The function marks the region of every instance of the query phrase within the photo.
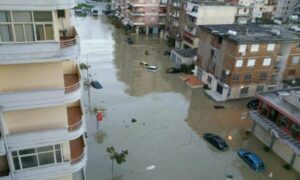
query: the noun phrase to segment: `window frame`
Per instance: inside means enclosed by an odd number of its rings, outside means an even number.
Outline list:
[[[258,52],[260,47],[260,45],[258,44],[252,44],[250,50],[250,52]]]
[[[236,60],[235,64],[235,68],[239,68],[243,67],[243,62],[245,61],[241,59],[237,59],[239,60]],[[241,62],[241,65],[238,66],[238,64],[240,64]]]
[[[64,162],[63,146],[62,144],[54,144],[53,145],[38,147],[36,147],[24,149],[19,150],[11,151],[11,156],[13,160],[16,158],[18,162],[19,169],[16,169],[16,165],[14,161],[13,163],[13,167],[15,171],[18,171],[31,169],[41,167],[43,167],[55,164],[59,164]],[[29,167],[27,168],[23,168],[23,164],[21,158],[25,157],[29,157],[32,156],[37,158],[37,166]],[[41,154],[45,154],[49,153],[51,152],[53,153],[53,157],[54,163],[52,163],[40,165],[40,161],[39,156]],[[43,152],[38,152],[38,148],[48,147],[51,146],[52,146],[52,150],[42,151]],[[34,149],[34,152],[32,153],[24,154],[20,154],[20,151],[26,150],[28,149]],[[60,151],[61,161],[62,162],[57,162],[57,152],[55,151]],[[58,145],[59,147],[57,150],[56,147]],[[12,154],[15,153],[15,155]]]
[[[10,25],[11,29],[11,33],[12,37],[10,38],[13,40],[9,41],[1,41],[1,37],[0,40],[0,44],[19,43],[32,43],[32,42],[36,43],[51,42],[55,41],[54,23],[53,12],[54,11],[46,11],[51,13],[51,16],[52,22],[35,22],[33,13],[38,11],[23,11],[26,12],[30,12],[31,16],[31,22],[15,22],[13,16],[13,12],[21,12],[19,11],[15,11],[11,10],[7,11],[8,10],[3,10],[4,12],[8,12],[8,13],[10,17],[10,22],[0,22],[0,25]],[[23,41],[17,41],[15,27],[15,25],[22,25],[23,35],[25,40]],[[43,25],[43,30],[45,35],[45,39],[43,40],[37,40],[37,34],[36,25]],[[26,37],[26,30],[25,25],[32,25],[33,31],[33,41],[29,40],[26,39],[29,37]],[[53,35],[53,39],[51,40],[46,40],[46,30],[45,26],[47,25],[51,25],[52,27]]]
[[[248,59],[248,61],[247,61],[247,67],[255,67],[256,59]],[[252,62],[250,63],[250,62]],[[250,64],[250,65],[249,64]]]
[[[268,58],[264,58],[263,61],[262,66],[266,67],[271,65],[272,63],[272,58],[266,57]],[[265,63],[267,59],[268,61],[269,59],[269,63],[267,64]]]

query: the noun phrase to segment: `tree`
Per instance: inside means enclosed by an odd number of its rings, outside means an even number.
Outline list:
[[[110,158],[112,161],[112,178],[113,180],[114,168],[114,161],[118,162],[116,163],[119,164],[123,164],[121,163],[126,162],[126,158],[128,154],[128,150],[125,149],[124,151],[123,149],[121,153],[116,152],[114,147],[112,145],[111,147],[107,147],[106,151],[109,153],[110,157]]]
[[[90,82],[89,75],[90,77],[89,70],[91,67],[89,64],[81,63],[79,66],[80,69],[82,70],[86,70],[86,78],[84,78],[84,86],[87,88],[88,92],[88,96],[89,110],[91,110],[91,109],[90,105],[91,107],[90,94]]]

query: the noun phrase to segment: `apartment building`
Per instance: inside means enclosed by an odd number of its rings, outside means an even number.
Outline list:
[[[179,48],[182,41],[181,35],[182,35],[184,27],[185,21],[185,7],[187,2],[185,1],[173,0],[169,0],[168,3],[167,7],[166,22],[166,33],[168,38],[171,38],[176,40],[175,45],[175,47]]]
[[[0,179],[11,180],[30,180],[53,179],[57,180],[68,179],[85,179],[85,168],[87,157],[85,138],[85,127],[84,112],[81,100],[81,91],[80,74],[76,60],[79,55],[79,41],[76,29],[71,23],[70,14],[70,9],[76,5],[74,0],[0,0],[0,7],[0,133]]]
[[[167,4],[167,0],[129,0],[127,1],[128,7],[128,15],[129,23],[133,28],[137,34],[160,34],[165,28],[166,18]]]
[[[278,0],[274,17],[282,21],[283,22],[287,22],[292,15],[298,12],[294,12],[298,10],[295,8],[299,5],[300,1],[298,0]]]
[[[224,101],[228,99],[233,99],[254,96],[256,92],[272,89],[281,88],[283,80],[290,80],[299,79],[300,73],[300,62],[299,64],[300,50],[299,46],[300,38],[292,32],[278,26],[256,25],[252,24],[242,25],[235,24],[233,25],[207,25],[201,26],[200,39],[198,50],[198,58],[194,72],[196,76],[211,88],[205,92],[218,101]]]
[[[260,140],[271,150],[279,156],[285,161],[287,165],[299,172],[300,172],[300,106],[300,88],[293,89],[263,92],[258,93],[257,96],[259,100],[259,106],[257,111],[250,111],[250,119],[253,120],[252,133]]]
[[[188,2],[186,8],[186,22],[184,26],[183,35],[182,33],[183,41],[183,45],[182,43],[183,48],[197,48],[199,40],[198,35],[199,37],[198,27],[199,25],[218,24],[230,24],[237,23],[244,24],[248,21],[249,13],[250,12],[248,7],[239,6],[225,5],[224,3],[216,2],[210,2],[212,3],[206,2],[202,3],[198,2]]]

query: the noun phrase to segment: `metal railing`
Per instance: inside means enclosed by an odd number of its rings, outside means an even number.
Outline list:
[[[84,158],[85,154],[85,148],[83,148],[83,150],[81,154],[79,154],[81,155],[73,159],[71,159],[70,163],[71,161],[71,165],[77,164],[79,162]]]
[[[72,38],[64,40],[60,40],[60,47],[62,48],[66,48],[76,45],[77,41],[77,38],[75,37],[73,38]]]
[[[78,81],[78,82],[70,86],[65,87],[65,93],[68,93],[73,92],[79,89],[80,89],[80,81]]]
[[[70,125],[67,127],[69,132],[72,131],[79,129],[82,125],[83,121],[82,123],[82,118],[81,116],[81,120],[78,122],[74,124]]]

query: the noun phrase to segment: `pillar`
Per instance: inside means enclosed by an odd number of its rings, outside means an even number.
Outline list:
[[[272,138],[270,144],[269,143],[269,147],[271,150],[273,146],[275,141],[275,137],[272,133]]]
[[[150,34],[149,33],[149,27],[148,26],[144,28],[146,28],[146,35]]]
[[[296,157],[296,153],[294,152],[291,158],[289,165],[291,167],[293,167],[293,165],[295,161]]]
[[[254,121],[252,128],[251,129],[251,133],[254,133],[255,128],[257,124],[254,120],[253,123]]]
[[[136,26],[135,29],[137,35],[139,35],[139,26]]]

